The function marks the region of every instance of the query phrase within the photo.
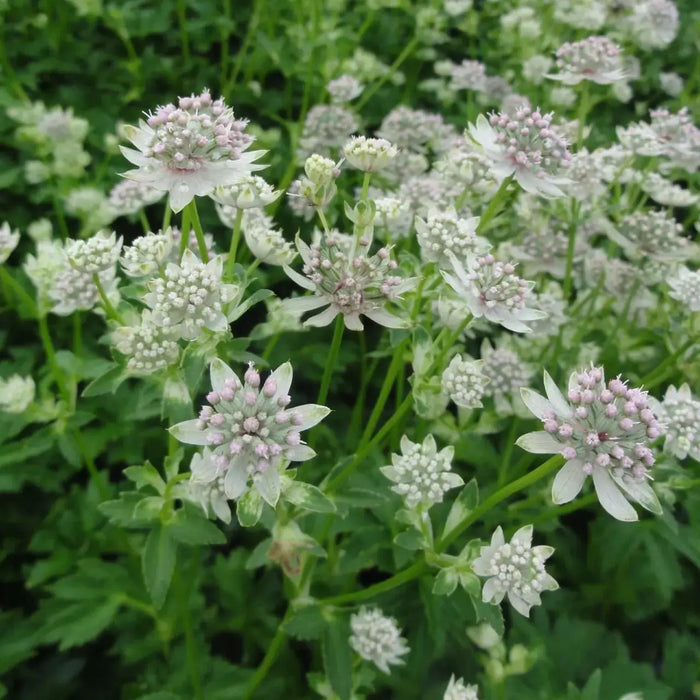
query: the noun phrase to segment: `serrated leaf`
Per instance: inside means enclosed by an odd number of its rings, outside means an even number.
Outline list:
[[[142,571],[146,587],[157,609],[161,608],[165,600],[171,581],[176,560],[177,544],[170,535],[168,529],[159,524],[148,535],[142,555]]]
[[[252,527],[256,525],[262,515],[263,505],[262,499],[259,493],[254,489],[249,489],[238,501],[236,507],[236,513],[239,523],[243,527]]]
[[[334,619],[328,623],[323,634],[322,651],[325,672],[332,689],[338,696],[340,700],[350,700],[352,691],[352,673],[353,657],[349,642],[350,631],[348,622],[343,619]]]
[[[137,505],[143,500],[143,496],[137,492],[122,492],[117,499],[103,502],[98,505],[98,510],[106,516],[112,524],[125,528],[132,527],[138,528],[143,527],[148,524],[149,519],[138,517],[135,513]]]
[[[294,505],[301,507],[313,512],[324,513],[332,513],[336,512],[336,506],[317,486],[303,482],[297,482],[293,481],[289,485],[283,492],[283,498]]]
[[[114,362],[109,369],[89,383],[82,392],[81,396],[86,398],[93,397],[115,392],[122,382],[127,378],[123,368]]]
[[[42,640],[47,643],[58,643],[60,651],[91,641],[110,625],[119,607],[119,602],[112,598],[102,601],[99,605],[94,605],[94,601],[82,601],[60,607],[56,612],[50,615],[42,631]]]
[[[154,466],[147,462],[140,466],[131,466],[124,469],[124,475],[136,485],[139,490],[148,485],[152,486],[158,493],[162,495],[165,489],[166,485],[162,478]]]
[[[169,521],[167,527],[170,534],[176,541],[189,545],[202,545],[225,544],[226,536],[212,522],[207,519],[202,510],[186,506],[175,512],[173,519]]]
[[[310,605],[296,610],[285,625],[285,630],[288,635],[297,639],[304,640],[313,640],[320,639],[323,633],[327,623],[318,605]]]
[[[478,486],[475,479],[471,479],[463,488],[453,503],[446,520],[441,539],[447,538],[450,534],[479,503]]]

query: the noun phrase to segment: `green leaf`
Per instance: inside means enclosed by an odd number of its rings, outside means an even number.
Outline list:
[[[53,445],[55,437],[49,428],[43,428],[36,432],[28,438],[4,444],[0,453],[0,468],[18,463],[23,462],[49,451]]]
[[[435,578],[432,589],[433,594],[438,595],[451,595],[456,589],[459,583],[459,575],[454,567],[449,567],[440,570]]]
[[[471,479],[463,488],[453,503],[446,520],[441,539],[447,538],[450,534],[479,503],[478,486],[475,479]]]
[[[182,448],[178,448],[174,454],[166,456],[163,463],[164,472],[168,481],[169,481],[178,475],[180,464],[184,456],[184,451]]]
[[[93,601],[82,601],[66,605],[62,603],[56,606],[56,612],[50,614],[42,632],[42,643],[58,643],[60,651],[91,641],[110,625],[119,607],[117,599],[108,598],[96,606]]]
[[[135,517],[135,508],[143,498],[138,492],[132,491],[120,493],[118,499],[103,502],[98,505],[98,510],[109,519],[112,524],[125,528],[130,527],[143,527],[147,525],[149,520],[141,518]]]
[[[285,625],[285,630],[288,635],[294,638],[302,640],[313,640],[320,639],[326,627],[327,623],[318,605],[308,605],[294,612],[291,617]]]
[[[179,542],[189,545],[203,545],[223,544],[227,541],[224,533],[208,520],[201,509],[187,505],[176,512],[173,518],[168,524],[168,531],[173,538]]]
[[[260,494],[254,489],[248,489],[244,495],[237,501],[236,512],[239,523],[242,527],[251,527],[257,524],[262,514],[263,504]]]
[[[284,490],[282,494],[285,500],[293,504],[304,508],[310,511],[321,513],[332,513],[336,512],[336,505],[317,487],[309,483],[292,481]]]
[[[322,653],[325,672],[332,689],[338,696],[340,700],[350,700],[352,691],[352,673],[353,657],[349,643],[350,629],[347,620],[337,618],[329,622],[323,635],[322,646]]]
[[[393,541],[396,545],[405,549],[413,551],[423,549],[426,545],[425,538],[422,533],[421,533],[416,530],[408,530],[400,533],[395,536]]]
[[[142,571],[146,587],[157,609],[161,608],[165,600],[170,584],[176,560],[177,543],[171,537],[168,529],[158,524],[148,535],[142,555]]]
[[[139,490],[149,485],[153,487],[158,493],[162,495],[165,489],[166,485],[159,473],[150,462],[146,462],[141,466],[131,466],[124,469],[125,476],[134,483]]]
[[[255,304],[273,295],[273,291],[266,289],[260,289],[249,296],[231,311],[227,316],[229,323],[234,322]]]
[[[477,617],[477,622],[487,622],[497,633],[502,638],[504,634],[504,624],[502,611],[500,605],[494,605],[490,603],[486,603],[481,600],[480,596],[475,596],[470,598]]]
[[[114,393],[121,383],[127,378],[122,367],[113,362],[111,367],[101,375],[93,380],[86,386],[81,395],[83,397],[93,397],[103,395],[109,393]]]

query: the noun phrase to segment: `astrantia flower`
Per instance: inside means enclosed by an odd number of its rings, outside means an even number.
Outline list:
[[[305,325],[320,326],[328,325],[338,313],[342,313],[346,328],[359,331],[364,328],[359,316],[364,315],[380,325],[392,328],[404,327],[404,321],[385,309],[386,302],[398,299],[400,295],[414,286],[414,281],[392,274],[398,264],[391,259],[390,248],[384,247],[371,256],[368,251],[370,241],[363,239],[355,241],[354,237],[331,232],[309,247],[297,234],[296,245],[304,263],[303,276],[285,265],[284,270],[292,280],[305,289],[313,292],[313,296],[295,298],[285,302],[289,309],[309,311],[327,306],[322,312],[306,320]]]
[[[607,230],[607,235],[624,249],[627,255],[634,259],[645,257],[662,260],[681,260],[685,258],[689,241],[679,235],[683,230],[683,226],[676,221],[674,217],[665,210],[649,210],[635,212],[624,216],[616,229]]]
[[[592,476],[597,496],[604,509],[619,520],[633,521],[639,518],[626,496],[653,512],[661,513],[659,501],[648,482],[655,459],[650,443],[662,434],[662,428],[652,409],[646,392],[636,388],[630,388],[618,377],[605,383],[602,366],[572,373],[569,382],[568,399],[564,397],[548,373],[543,373],[547,399],[527,388],[520,390],[523,400],[532,413],[543,421],[544,430],[521,436],[516,443],[525,450],[539,454],[555,453],[563,456],[567,461],[554,479],[551,497],[556,504],[568,503],[579,494],[588,475]]]
[[[489,578],[483,585],[482,600],[497,605],[507,596],[510,603],[521,615],[529,616],[530,607],[541,604],[540,592],[558,589],[558,585],[554,578],[545,571],[545,561],[555,552],[551,546],[531,546],[533,525],[526,525],[518,530],[511,539],[510,543],[506,543],[500,525],[493,534],[490,545],[481,547],[480,556],[472,562],[472,568],[477,575]]]
[[[254,137],[244,132],[248,121],[234,118],[233,110],[227,107],[223,99],[213,100],[209,92],[205,89],[200,95],[180,98],[177,106],[171,103],[157,108],[156,112],[148,114],[146,122],[141,121],[138,128],[133,126],[126,129],[129,140],[138,150],[122,147],[122,154],[138,168],[124,173],[128,178],[149,184],[156,189],[169,192],[171,208],[177,213],[197,196],[207,196],[216,186],[232,184],[240,177],[263,167],[253,163],[262,155],[262,151],[246,152]]]
[[[650,173],[639,174],[640,187],[657,203],[665,206],[685,208],[696,205],[700,201],[700,197],[688,189],[684,188],[665,178],[657,172],[648,172]]]
[[[295,259],[296,253],[292,244],[284,238],[281,230],[275,227],[273,219],[265,214],[262,209],[250,209],[245,211],[242,223],[242,230],[246,244],[255,257],[266,264],[279,266],[288,265]]]
[[[110,232],[103,230],[98,232],[93,236],[86,240],[79,239],[66,241],[65,251],[71,265],[82,272],[92,274],[113,268],[120,256],[123,238],[120,236],[117,240],[115,231]]]
[[[454,673],[450,678],[448,685],[443,696],[443,700],[479,700],[478,690],[478,686],[474,685],[465,685],[465,684],[462,678],[455,678]]]
[[[492,113],[488,120],[480,114],[475,124],[469,124],[468,131],[472,138],[490,159],[492,170],[500,182],[512,174],[525,191],[547,197],[563,196],[560,186],[572,183],[563,173],[571,159],[566,140],[551,126],[552,114],[543,114],[538,110],[523,106],[512,114]]]
[[[348,162],[358,169],[364,172],[376,172],[384,168],[392,162],[398,156],[398,149],[387,140],[382,138],[369,138],[361,135],[352,137],[343,147],[343,155]]]
[[[399,147],[418,152],[423,152],[428,145],[434,147],[443,135],[445,127],[444,119],[439,114],[433,114],[420,110],[414,110],[404,106],[398,106],[385,116],[377,132],[378,136],[386,139]]]
[[[455,275],[442,270],[442,275],[463,301],[471,314],[476,318],[484,317],[488,320],[515,332],[530,332],[527,321],[544,318],[547,314],[527,307],[534,283],[517,277],[514,264],[497,262],[491,254],[480,257],[467,256],[467,270],[456,257],[450,256]]]
[[[160,200],[163,196],[163,191],[151,186],[146,183],[132,180],[124,180],[112,188],[109,194],[109,203],[116,216],[121,216],[131,214],[135,214],[143,208]]]
[[[625,79],[626,75],[621,62],[620,47],[605,36],[590,36],[580,41],[564,43],[556,52],[558,73],[546,76],[551,79],[559,81],[569,85],[575,85],[585,80],[589,80],[599,84],[611,84]]]
[[[662,402],[653,401],[653,406],[666,428],[664,447],[664,451],[669,452],[680,459],[684,459],[688,456],[700,462],[700,400],[693,398],[689,385],[685,383],[678,390],[673,386],[669,386]]]
[[[305,461],[315,456],[315,452],[301,441],[300,433],[317,424],[331,411],[324,406],[309,404],[291,408],[288,392],[292,381],[292,367],[288,362],[280,366],[263,381],[251,362],[242,382],[230,367],[217,358],[210,364],[211,391],[207,396],[208,405],[203,406],[197,419],[186,421],[171,427],[169,431],[177,440],[186,444],[208,446],[192,463],[192,483],[203,486],[209,501],[204,506],[212,505],[218,517],[228,522],[231,516],[226,501],[239,499],[249,489],[250,483],[273,508],[280,497],[280,471],[291,461]]]
[[[146,309],[142,315],[140,324],[136,326],[122,326],[112,331],[112,336],[116,349],[121,353],[128,356],[127,369],[134,374],[143,375],[159,371],[174,363],[178,356],[177,334],[173,328],[159,326],[153,323],[151,313]]]
[[[443,390],[457,406],[469,409],[484,407],[481,400],[485,394],[487,385],[491,380],[483,373],[483,360],[472,361],[463,359],[461,355],[457,354],[452,359],[442,375],[442,384]]]
[[[331,81],[325,86],[331,98],[332,102],[338,104],[349,102],[359,96],[363,92],[363,87],[359,80],[353,76],[349,75],[343,75]]]
[[[339,105],[316,105],[310,109],[306,117],[299,143],[297,157],[302,161],[310,155],[316,153],[327,156],[334,156],[352,134],[357,131],[359,125],[355,116],[347,109]]]
[[[223,310],[224,305],[233,299],[237,291],[237,286],[221,282],[223,259],[219,256],[214,257],[206,264],[188,249],[184,254],[180,265],[168,263],[163,278],[153,279],[149,284],[149,293],[144,297],[144,301],[153,311],[153,322],[160,326],[177,328],[182,338],[194,339],[199,336],[204,328],[214,331],[224,331],[228,329],[228,322]]]
[[[453,254],[460,260],[465,259],[469,255],[480,255],[485,253],[491,248],[491,244],[484,238],[477,236],[476,231],[479,221],[479,217],[472,217],[467,219],[459,217],[454,207],[442,210],[429,209],[426,220],[416,216],[415,225],[418,241],[421,248],[422,256],[425,261],[437,262],[440,267],[447,268],[451,265],[449,253]]]
[[[173,231],[169,228],[157,233],[150,232],[133,240],[131,245],[124,248],[122,253],[121,264],[123,271],[130,277],[136,278],[149,276],[155,273],[166,264],[174,247]]]
[[[264,207],[276,200],[282,192],[274,190],[272,186],[260,176],[250,174],[242,177],[232,185],[219,186],[212,192],[211,197],[217,204],[217,209],[221,217],[222,212],[226,215],[226,221],[222,215],[222,220],[228,225],[230,217],[235,218],[235,209],[259,208]]]
[[[33,402],[35,394],[35,382],[31,376],[24,377],[15,374],[5,379],[0,377],[0,411],[16,414],[23,413],[29,406]]]
[[[521,388],[529,385],[533,374],[533,367],[521,359],[508,338],[501,336],[493,347],[487,337],[483,340],[481,348],[482,370],[490,381],[486,388],[485,395],[493,398],[497,412],[501,415],[509,415],[516,411],[520,400],[517,395]],[[522,411],[527,410],[522,405]]]
[[[625,25],[629,30],[629,37],[643,49],[663,48],[672,42],[678,33],[679,27],[679,14],[676,5],[670,0],[637,0],[633,5],[632,15],[626,19]]]
[[[0,228],[0,264],[4,263],[19,243],[20,235],[17,230],[12,230],[8,222],[4,222]]]
[[[676,274],[666,280],[670,288],[669,296],[678,301],[689,311],[700,311],[700,270],[693,271],[682,265],[678,270]]]
[[[350,646],[364,659],[373,663],[385,673],[390,674],[389,665],[400,665],[405,663],[400,657],[408,653],[409,649],[394,619],[383,615],[379,609],[369,609],[362,607],[358,613],[352,615],[350,620],[352,633],[349,639]]]
[[[392,490],[403,497],[408,508],[430,508],[433,504],[442,502],[444,493],[450,489],[463,485],[463,480],[459,475],[451,471],[451,463],[455,449],[451,446],[446,447],[438,452],[434,437],[429,434],[422,443],[412,443],[405,434],[400,441],[402,455],[392,454],[392,465],[381,467],[381,472],[394,483]]]

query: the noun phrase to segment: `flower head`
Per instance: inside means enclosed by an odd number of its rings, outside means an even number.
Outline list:
[[[408,508],[422,507],[426,509],[436,503],[442,502],[444,494],[447,490],[460,486],[464,483],[461,477],[451,471],[451,463],[455,449],[451,445],[438,452],[434,438],[430,433],[422,443],[413,443],[404,435],[401,440],[401,455],[392,454],[392,464],[381,468],[382,473],[395,484],[391,489],[403,497]]]
[[[465,684],[462,678],[455,678],[454,673],[450,678],[448,685],[443,696],[443,700],[479,700],[478,691],[478,686],[474,685],[465,685]]]
[[[683,230],[683,226],[669,213],[665,210],[647,210],[632,213],[624,216],[620,222],[617,230],[612,229],[607,232],[609,237],[619,244],[631,258],[636,259],[646,257],[661,260],[682,260],[686,254],[689,241],[679,235]]]
[[[131,245],[124,248],[120,262],[123,270],[128,276],[133,278],[146,277],[156,273],[169,259],[175,244],[171,228],[157,233],[150,232],[133,240]]]
[[[16,414],[23,413],[34,400],[35,392],[35,382],[31,376],[24,377],[15,374],[5,379],[0,377],[0,411]]]
[[[472,361],[463,359],[461,355],[457,354],[452,359],[442,375],[442,384],[443,390],[457,406],[470,409],[483,407],[481,400],[486,392],[486,388],[490,380],[484,373],[482,368],[483,360]]]
[[[251,362],[241,381],[231,368],[218,358],[210,364],[211,391],[207,396],[207,405],[203,406],[197,419],[185,421],[169,428],[170,432],[177,440],[186,444],[206,446],[203,452],[193,460],[191,482],[202,487],[198,492],[209,500],[202,501],[206,510],[210,504],[219,518],[228,522],[231,516],[225,501],[238,499],[249,489],[249,481],[267,503],[275,507],[280,495],[280,471],[290,461],[305,461],[315,456],[315,452],[301,441],[300,433],[322,421],[330,411],[327,407],[311,404],[290,408],[291,398],[288,393],[292,379],[292,368],[290,362],[282,365],[263,380]]]
[[[109,204],[113,210],[116,216],[120,216],[137,213],[143,208],[160,200],[163,196],[163,191],[149,185],[149,184],[132,180],[124,180],[112,188],[109,194]]]
[[[544,430],[520,436],[516,444],[529,452],[562,454],[566,462],[554,479],[551,498],[558,504],[569,502],[577,496],[588,476],[592,476],[598,499],[605,510],[618,520],[633,521],[639,518],[626,496],[653,512],[661,513],[661,506],[648,481],[656,459],[649,445],[661,435],[663,430],[652,408],[646,392],[636,388],[630,388],[618,377],[606,383],[602,366],[572,373],[566,399],[547,372],[543,373],[547,399],[526,387],[521,390],[523,400],[531,412],[543,422]]]
[[[479,217],[472,217],[467,219],[459,217],[454,207],[444,209],[429,209],[426,220],[416,216],[415,225],[418,240],[424,260],[436,262],[443,268],[450,266],[450,253],[454,254],[460,261],[470,255],[478,255],[486,253],[491,247],[490,242],[476,234],[476,229],[479,222]]]
[[[700,462],[700,400],[693,398],[689,385],[685,383],[678,390],[673,386],[669,386],[662,402],[653,401],[654,410],[658,413],[666,428],[664,451],[669,452],[680,459],[684,459],[688,456]]]
[[[9,257],[18,244],[21,236],[17,230],[12,230],[8,222],[4,222],[0,228],[0,264],[4,263]]]
[[[398,149],[387,140],[382,138],[368,138],[361,135],[352,137],[343,147],[343,155],[348,162],[358,169],[365,172],[376,172],[386,167],[398,156]]]
[[[244,175],[263,167],[252,162],[262,155],[262,151],[246,152],[254,137],[244,132],[248,121],[235,118],[232,109],[226,106],[222,97],[214,101],[209,92],[205,90],[199,95],[179,98],[177,106],[171,103],[157,108],[156,113],[149,113],[145,122],[127,129],[128,138],[136,149],[122,147],[122,153],[136,168],[124,174],[128,178],[146,183],[155,188],[170,193],[170,207],[177,213],[196,196],[207,196],[218,186],[231,184]]]
[[[78,239],[67,241],[65,249],[70,264],[78,270],[90,274],[112,269],[118,260],[121,252],[123,237],[117,239],[115,231],[109,232],[103,229],[87,240]]]
[[[223,221],[228,225],[230,220],[235,217],[235,209],[262,208],[273,202],[281,195],[281,191],[277,191],[263,178],[257,175],[247,174],[232,184],[215,188],[211,196],[217,204],[217,209]],[[226,217],[222,216],[222,211]]]
[[[292,244],[284,238],[281,230],[275,227],[273,219],[265,214],[261,209],[250,209],[245,212],[242,221],[242,230],[247,245],[255,257],[266,264],[279,266],[288,265],[295,259],[296,253]]]
[[[605,36],[590,36],[580,41],[574,42],[566,42],[556,52],[558,73],[548,75],[549,78],[570,85],[575,85],[586,79],[601,84],[611,84],[625,79],[626,75],[621,62],[620,47]]]
[[[469,124],[468,131],[472,138],[490,159],[492,170],[500,181],[512,174],[525,191],[551,198],[563,196],[560,185],[570,184],[570,180],[562,174],[572,159],[565,140],[551,125],[553,114],[544,114],[525,105],[511,113],[492,113],[488,120],[480,114],[475,125]]]
[[[351,625],[352,633],[349,639],[350,646],[364,659],[373,663],[385,673],[390,674],[389,665],[399,665],[405,663],[400,657],[408,653],[409,649],[394,619],[383,615],[379,609],[369,609],[362,607],[359,612],[351,616]]]
[[[669,295],[674,299],[682,303],[682,305],[690,311],[700,311],[700,270],[693,271],[682,265],[675,274],[666,280],[670,288]]]
[[[358,79],[350,75],[342,75],[327,84],[326,88],[330,96],[333,103],[340,104],[351,101],[360,95],[363,90],[363,86]]]
[[[112,331],[112,338],[118,351],[123,354],[128,356],[127,368],[131,373],[139,375],[151,374],[167,367],[177,361],[178,353],[177,334],[173,328],[159,326],[153,323],[151,312],[144,310],[139,326],[121,326]]]
[[[626,18],[626,24],[629,30],[630,37],[643,49],[663,48],[672,42],[678,33],[679,27],[679,14],[676,5],[670,0],[638,0],[634,3],[632,15]]]
[[[493,534],[490,545],[482,547],[478,558],[473,561],[472,568],[477,575],[488,578],[483,587],[482,594],[483,601],[497,605],[507,596],[510,603],[521,615],[529,616],[530,607],[541,604],[540,593],[546,590],[557,590],[558,585],[554,578],[545,571],[545,561],[555,552],[551,546],[531,546],[533,525],[526,525],[518,530],[511,539],[510,543],[506,543],[500,525]]]

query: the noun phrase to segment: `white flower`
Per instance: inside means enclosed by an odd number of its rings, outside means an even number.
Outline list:
[[[666,429],[664,451],[669,452],[680,459],[684,459],[688,456],[700,462],[700,400],[693,398],[689,385],[685,383],[678,390],[673,386],[669,386],[662,402],[652,400],[652,405]]]
[[[493,534],[490,545],[481,547],[480,556],[472,562],[472,568],[477,575],[488,578],[482,589],[482,600],[497,605],[507,596],[509,601],[516,611],[525,616],[529,616],[530,607],[541,604],[540,593],[546,590],[557,590],[558,585],[554,578],[545,571],[545,561],[555,552],[551,546],[531,546],[533,525],[526,525],[518,530],[511,539],[510,543],[506,543],[500,525]]]
[[[376,172],[384,168],[392,162],[398,156],[398,149],[387,140],[382,138],[368,138],[364,136],[353,136],[343,147],[343,155],[348,162],[358,169],[365,172]]]
[[[163,191],[153,187],[143,182],[139,182],[131,180],[124,180],[112,188],[109,194],[109,204],[117,217],[130,214],[134,214],[145,207],[158,201],[163,197]]]
[[[633,5],[633,11],[631,16],[625,19],[624,25],[628,30],[629,37],[643,49],[663,48],[672,42],[678,33],[679,27],[679,15],[676,5],[670,0],[637,0]]]
[[[443,390],[455,404],[463,408],[471,409],[483,407],[482,399],[486,392],[486,388],[490,380],[484,373],[482,360],[472,361],[463,359],[461,355],[457,354],[451,360],[448,366],[444,371],[442,377],[442,384]]]
[[[363,86],[358,79],[350,75],[341,75],[341,76],[329,82],[326,86],[327,91],[331,97],[333,103],[340,104],[351,101],[360,95],[363,90]]]
[[[590,36],[574,43],[566,42],[556,52],[558,73],[546,75],[548,78],[562,82],[568,85],[575,85],[585,80],[589,80],[599,84],[610,84],[625,80],[626,74],[621,61],[620,47],[605,36]]]
[[[462,678],[456,679],[453,673],[450,678],[448,685],[443,696],[443,700],[479,700],[478,691],[478,686],[474,685],[465,685],[465,684]]]
[[[301,441],[300,433],[314,426],[326,417],[330,411],[327,407],[311,404],[290,408],[291,398],[288,393],[292,380],[292,366],[287,362],[279,367],[263,382],[251,362],[242,382],[229,366],[215,358],[210,365],[211,391],[207,396],[208,405],[203,407],[197,419],[185,421],[172,426],[169,431],[181,443],[208,447],[199,455],[195,455],[191,467],[193,484],[206,487],[201,493],[211,500],[202,503],[207,511],[210,504],[219,518],[229,523],[231,514],[226,500],[238,500],[249,489],[249,480],[267,503],[274,507],[280,496],[280,473],[289,461],[305,461],[315,456],[315,452]]]
[[[467,270],[455,257],[450,256],[455,275],[441,270],[446,281],[457,293],[471,314],[476,318],[484,317],[488,320],[515,332],[531,332],[525,322],[547,317],[542,311],[526,308],[534,283],[515,276],[515,266],[510,263],[497,262],[491,254],[480,257],[467,256]]]
[[[675,97],[679,96],[682,92],[684,87],[684,82],[682,77],[678,74],[674,72],[661,72],[659,78],[662,89],[669,95]]]
[[[177,360],[178,354],[177,333],[171,328],[159,326],[153,323],[151,313],[146,309],[142,315],[140,324],[134,327],[122,326],[112,331],[112,338],[118,351],[128,356],[127,369],[134,374],[144,375],[156,372],[169,366]]]
[[[674,299],[681,302],[684,307],[690,312],[700,311],[700,270],[693,271],[682,265],[673,277],[669,277],[666,281],[670,288],[669,295]]]
[[[34,400],[35,392],[35,382],[31,376],[24,377],[15,374],[5,379],[0,377],[0,411],[16,414],[23,413]]]
[[[284,239],[282,231],[274,226],[272,218],[264,214],[263,209],[250,209],[245,212],[242,222],[242,230],[247,246],[256,258],[269,265],[282,266],[289,265],[296,256],[296,252],[292,244]]]
[[[209,195],[218,185],[230,185],[244,175],[263,167],[253,163],[262,155],[262,151],[246,152],[254,138],[245,132],[246,120],[235,119],[232,110],[227,107],[223,99],[214,100],[206,89],[199,95],[179,98],[178,105],[170,104],[160,107],[137,127],[125,128],[128,138],[137,149],[122,147],[122,153],[136,168],[125,173],[127,178],[146,183],[156,189],[169,192],[171,208],[177,213],[196,197]]]
[[[569,382],[568,399],[564,397],[548,373],[543,373],[547,399],[528,388],[521,389],[522,398],[529,410],[543,422],[544,430],[521,436],[516,443],[524,450],[539,454],[561,454],[567,461],[555,477],[552,488],[552,499],[557,504],[568,503],[579,494],[587,477],[592,476],[597,496],[603,508],[615,518],[625,521],[635,521],[639,517],[626,498],[630,498],[654,513],[661,514],[661,506],[648,481],[656,458],[648,445],[662,434],[662,428],[650,405],[646,392],[636,388],[629,388],[618,377],[605,384],[603,367],[572,373]]]
[[[683,187],[665,178],[660,174],[656,172],[640,173],[638,178],[641,188],[645,192],[657,203],[665,206],[682,208],[694,206],[700,201],[700,196]]]
[[[403,497],[408,508],[430,508],[433,504],[442,502],[444,493],[450,489],[463,485],[463,478],[451,471],[451,461],[455,450],[451,445],[438,452],[434,437],[429,434],[422,443],[412,443],[405,434],[401,439],[400,444],[402,455],[392,454],[392,465],[381,467],[380,471],[395,484],[391,489]]]
[[[8,222],[4,222],[0,228],[0,264],[4,263],[19,243],[20,237],[19,231],[11,229]]]
[[[149,276],[157,272],[169,259],[174,246],[173,230],[169,228],[158,233],[150,232],[133,240],[131,245],[124,248],[120,262],[123,270],[129,277],[137,278]]]
[[[623,217],[619,223],[617,229],[613,228],[606,231],[607,235],[624,249],[626,254],[631,258],[635,260],[645,257],[661,260],[682,260],[687,256],[689,245],[689,240],[678,235],[683,231],[683,226],[675,220],[673,216],[665,210],[647,210],[632,213]]]
[[[250,174],[242,177],[231,185],[219,186],[209,195],[217,204],[217,209],[224,223],[233,228],[231,219],[235,217],[235,209],[259,208],[264,207],[276,200],[282,192],[274,190],[272,186],[260,176]],[[221,214],[221,209],[226,213],[226,220]]]
[[[500,182],[512,174],[525,191],[550,198],[564,196],[559,186],[571,183],[570,179],[561,174],[571,159],[566,140],[551,127],[552,116],[523,106],[511,114],[493,112],[488,120],[480,114],[475,125],[469,124],[468,130],[471,137],[490,159],[493,172]]]
[[[429,209],[426,220],[416,216],[415,225],[418,240],[424,260],[435,262],[442,267],[449,267],[450,263],[449,253],[454,254],[459,260],[464,259],[469,255],[480,255],[485,253],[491,248],[491,244],[484,238],[477,235],[476,231],[479,221],[479,217],[473,217],[466,219],[459,217],[454,208],[450,207],[444,210]]]
[[[144,298],[145,303],[153,310],[152,319],[155,324],[166,327],[176,327],[183,338],[193,339],[199,336],[204,328],[214,331],[224,331],[228,329],[228,321],[223,310],[225,304],[233,299],[237,291],[237,286],[222,283],[223,259],[218,255],[205,264],[187,248],[180,264],[168,263],[163,278],[156,278],[149,282],[149,291]]]
[[[109,232],[103,229],[85,241],[80,239],[66,241],[65,249],[68,260],[73,267],[82,272],[92,274],[112,269],[119,259],[123,240],[121,236],[117,240],[115,231]]]
[[[385,673],[390,674],[389,665],[400,665],[405,663],[400,657],[408,653],[409,649],[394,619],[383,615],[379,609],[369,609],[362,607],[359,612],[351,616],[351,625],[352,633],[349,639],[350,646],[364,659],[373,663]]]

